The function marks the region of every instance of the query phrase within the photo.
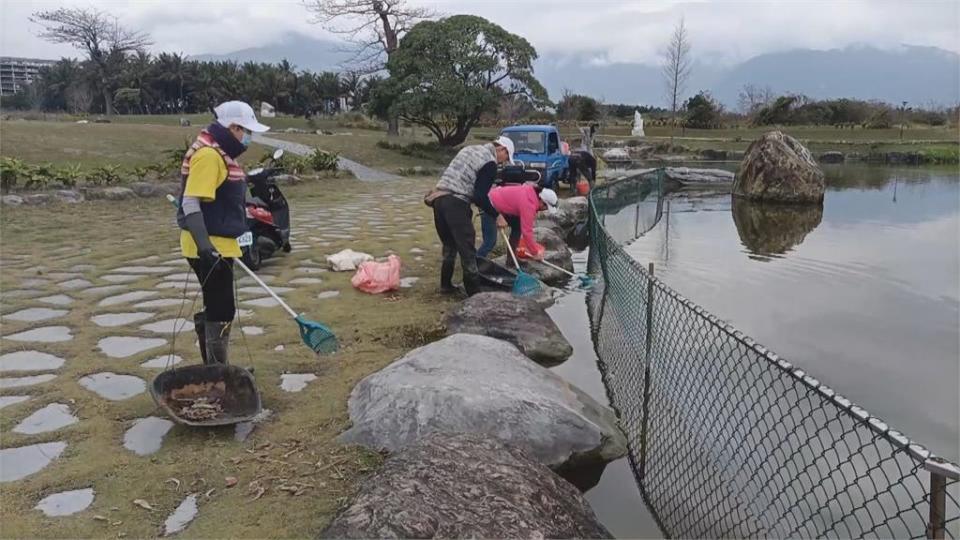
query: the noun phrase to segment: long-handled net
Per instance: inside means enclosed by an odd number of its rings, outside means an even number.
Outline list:
[[[303,343],[317,354],[330,354],[337,351],[338,342],[334,333],[330,328],[316,321],[310,320],[292,310],[289,306],[252,271],[238,258],[234,262],[241,268],[262,288],[290,314],[299,327],[299,332]],[[174,206],[178,206],[177,200],[169,194],[167,198]]]
[[[523,271],[520,266],[509,240],[505,233],[501,233],[503,236],[509,252],[517,270],[517,276],[514,282],[512,290],[513,296],[523,297],[536,296],[542,292],[542,284],[537,278]]]

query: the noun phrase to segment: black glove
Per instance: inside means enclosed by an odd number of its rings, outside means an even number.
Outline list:
[[[201,262],[205,267],[212,268],[219,260],[221,256],[216,250],[211,241],[206,229],[204,220],[201,212],[195,212],[185,216],[185,222],[187,229],[191,234],[197,246],[198,256]]]

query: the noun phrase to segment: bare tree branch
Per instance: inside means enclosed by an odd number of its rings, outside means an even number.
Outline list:
[[[689,78],[691,67],[690,55],[691,45],[685,25],[685,20],[681,18],[674,31],[668,44],[661,54],[662,58],[662,71],[667,92],[667,96],[671,104],[671,144],[673,143],[674,129],[676,125],[676,113],[679,103],[686,88],[686,84]]]
[[[72,8],[59,8],[36,12],[30,17],[31,21],[44,27],[38,36],[52,43],[68,44],[87,53],[89,60],[97,67],[100,90],[104,100],[107,115],[113,114],[112,91],[110,84],[117,68],[110,60],[143,50],[152,43],[147,34],[122,27],[116,18],[96,9]]]

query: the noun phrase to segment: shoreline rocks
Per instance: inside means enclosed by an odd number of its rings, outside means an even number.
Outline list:
[[[351,392],[347,405],[353,426],[338,437],[339,442],[360,445],[376,450],[399,451],[429,434],[439,432],[461,432],[491,435],[525,450],[533,459],[553,468],[569,468],[606,463],[626,454],[626,442],[613,412],[556,374],[527,358],[512,344],[486,336],[456,334],[411,351],[382,370],[362,379]]]
[[[543,366],[555,366],[567,360],[573,353],[572,347],[543,308],[536,300],[529,298],[518,298],[507,292],[487,292],[474,295],[447,314],[444,320],[448,335],[461,333],[481,335],[504,340],[514,345],[528,357]]]
[[[477,434],[434,434],[388,458],[382,467],[363,482],[358,493],[320,534],[321,538],[612,538],[611,534],[599,521],[590,506],[576,488],[542,465],[533,460],[523,451],[489,436]]]

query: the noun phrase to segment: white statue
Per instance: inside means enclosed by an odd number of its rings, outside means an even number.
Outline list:
[[[275,107],[267,102],[261,102],[261,109],[260,113],[261,117],[272,118],[276,116]]]
[[[631,136],[638,137],[645,137],[643,119],[638,109],[635,112],[632,133],[631,131]]]

